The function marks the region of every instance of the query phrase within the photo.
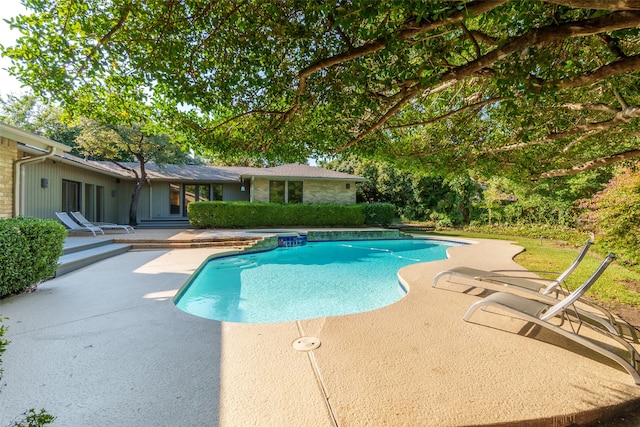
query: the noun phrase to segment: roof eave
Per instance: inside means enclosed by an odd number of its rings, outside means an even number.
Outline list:
[[[261,178],[267,179],[290,180],[305,180],[328,181],[344,181],[365,182],[369,180],[361,177],[324,177],[302,176],[273,175],[249,174],[241,175],[242,179]]]
[[[4,123],[0,122],[0,137],[2,137],[13,140],[26,146],[31,146],[38,149],[47,150],[54,148],[63,152],[68,152],[72,150],[72,147],[57,142],[34,134]]]
[[[111,171],[99,168],[93,165],[83,163],[71,158],[70,158],[57,154],[50,158],[50,160],[61,163],[71,165],[86,170],[110,176],[115,178],[132,179],[131,177]],[[26,152],[32,154],[43,154],[46,150],[31,146],[20,143],[20,151]]]

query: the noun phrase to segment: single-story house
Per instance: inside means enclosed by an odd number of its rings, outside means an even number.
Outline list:
[[[23,216],[53,219],[56,211],[81,211],[89,220],[128,223],[129,206],[136,179],[133,173],[110,162],[86,160],[70,154],[71,147],[0,122],[0,218]],[[290,164],[267,168],[188,165],[157,165],[149,162],[146,166],[148,179],[140,198],[137,212],[139,221],[168,220],[184,220],[187,215],[186,207],[191,201],[210,200],[287,203],[327,203],[356,204],[356,183],[366,180],[357,176],[302,164]],[[138,168],[138,163],[125,163],[129,167]]]

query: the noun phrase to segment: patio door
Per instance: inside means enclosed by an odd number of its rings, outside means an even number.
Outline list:
[[[80,211],[81,199],[81,183],[73,181],[62,179],[62,211],[67,212]]]
[[[99,222],[105,221],[104,216],[104,200],[105,190],[104,186],[96,186],[96,201],[95,220]]]
[[[84,216],[91,221],[95,221],[95,186],[92,184],[85,184],[84,203]]]
[[[207,201],[211,200],[211,185],[207,184],[184,184],[183,189],[183,199],[184,203],[183,204],[184,208],[183,215],[187,217],[187,207],[189,203],[196,201]]]
[[[181,185],[178,183],[169,183],[169,196],[170,212],[169,210],[170,215],[182,215],[182,208]]]

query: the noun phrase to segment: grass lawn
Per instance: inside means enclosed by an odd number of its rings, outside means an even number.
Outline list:
[[[626,268],[613,262],[586,295],[594,301],[608,308],[635,326],[640,326],[640,273]],[[558,272],[563,272],[573,261],[582,247],[561,241],[546,239],[536,239],[511,236],[458,232],[438,232],[429,234],[456,237],[497,239],[513,241],[518,245],[524,247],[525,251],[515,257],[515,261],[527,269]],[[567,287],[572,290],[581,284],[593,273],[604,257],[598,254],[597,240],[579,266],[567,280]],[[545,277],[554,277],[558,275],[551,275]]]

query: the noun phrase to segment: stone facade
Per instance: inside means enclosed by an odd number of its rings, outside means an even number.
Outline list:
[[[254,179],[252,188],[251,201],[254,202],[269,202],[269,179]]]
[[[305,181],[303,185],[303,203],[325,203],[348,204],[356,204],[356,190],[354,182],[336,181]]]
[[[316,204],[332,203],[341,204],[356,204],[356,187],[355,182],[336,180],[307,180],[300,178],[295,181],[303,181],[303,203]],[[253,182],[253,188],[252,201],[257,202],[269,202],[269,179],[259,179],[255,178]]]
[[[0,218],[9,218],[13,216],[14,198],[14,165],[18,155],[17,144],[15,141],[0,137]]]

